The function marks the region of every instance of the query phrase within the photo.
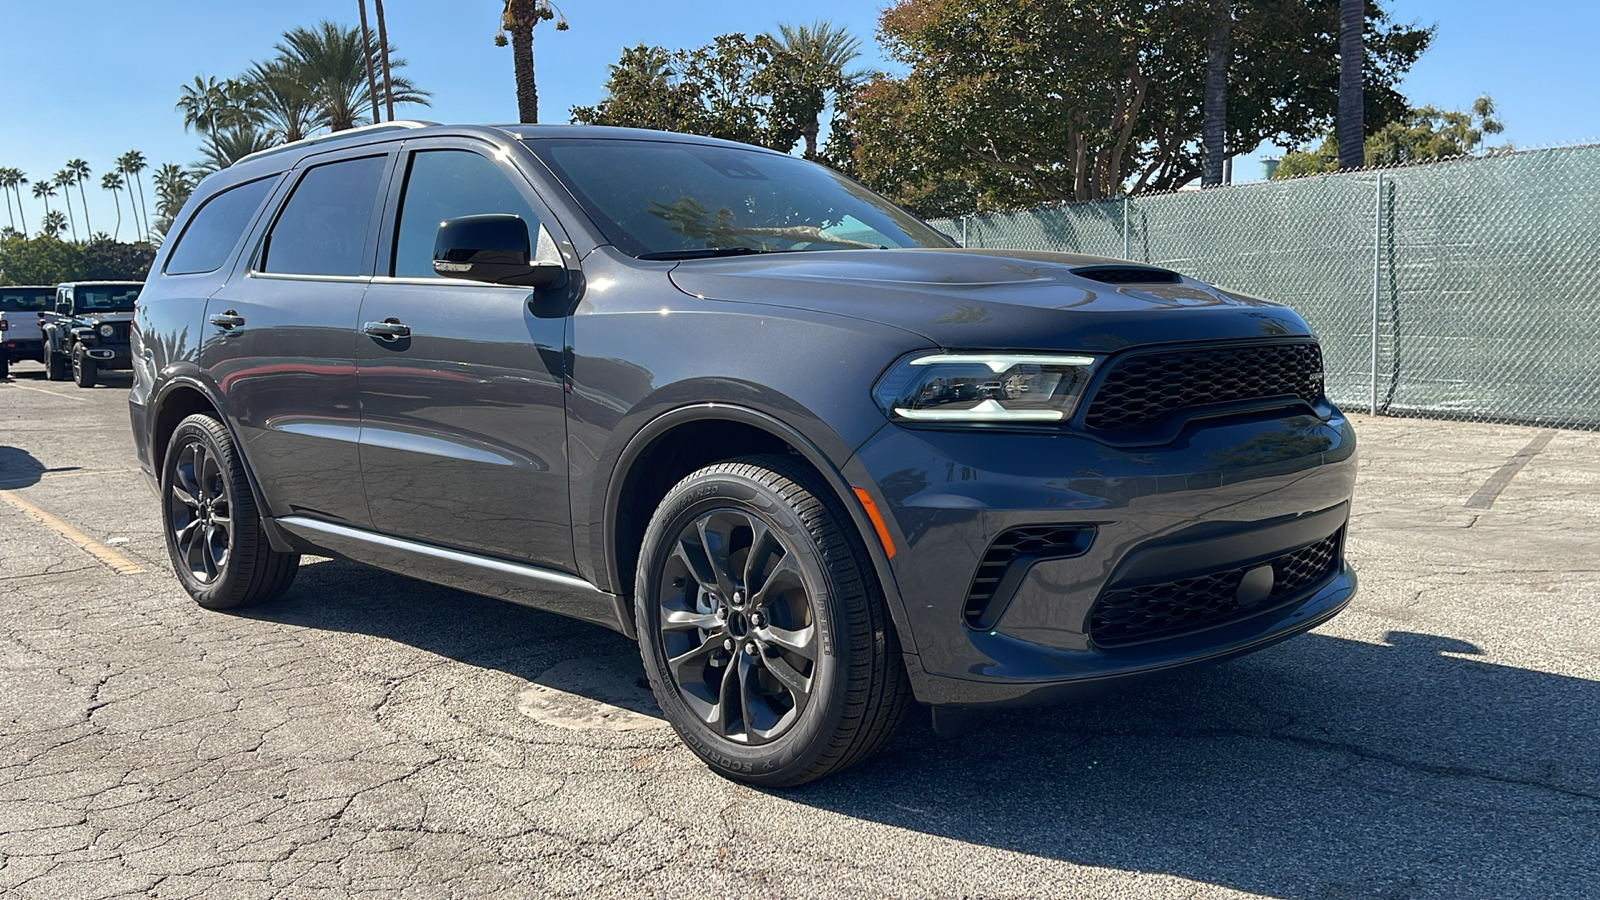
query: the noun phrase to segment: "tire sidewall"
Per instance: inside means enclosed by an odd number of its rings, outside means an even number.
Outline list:
[[[664,714],[685,743],[712,766],[751,782],[785,782],[829,750],[829,738],[839,729],[845,710],[847,681],[843,671],[850,648],[841,645],[841,634],[847,639],[849,628],[840,628],[840,616],[834,601],[835,589],[818,546],[792,506],[773,490],[748,478],[725,472],[693,476],[669,493],[653,517],[643,542],[635,587],[635,610],[641,653],[649,677]],[[745,746],[714,735],[685,703],[666,665],[660,630],[659,579],[673,540],[685,526],[706,513],[728,507],[754,514],[782,536],[786,551],[796,554],[818,629],[819,659],[814,671],[814,689],[807,709],[787,733],[766,744]]]
[[[238,578],[238,567],[235,563],[240,553],[241,536],[240,529],[248,526],[243,515],[247,508],[253,512],[253,503],[243,508],[235,494],[231,468],[238,465],[231,439],[224,446],[216,434],[199,424],[186,420],[175,429],[163,460],[161,478],[161,510],[164,538],[175,573],[185,589],[197,603],[204,607],[218,609],[234,606],[238,601],[233,599],[234,583]],[[228,498],[229,513],[232,520],[228,561],[219,577],[209,583],[203,583],[194,578],[176,543],[169,502],[176,468],[183,448],[196,437],[205,443],[208,452],[216,455],[224,474],[223,486]]]
[[[92,358],[88,357],[83,345],[79,344],[73,348],[71,359],[71,371],[74,382],[80,387],[92,387],[97,377],[97,367],[95,362]]]

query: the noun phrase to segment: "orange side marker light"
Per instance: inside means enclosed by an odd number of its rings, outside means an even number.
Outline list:
[[[896,549],[881,514],[869,494],[863,488],[852,488],[855,494],[862,505],[878,536],[888,558],[893,559]]]

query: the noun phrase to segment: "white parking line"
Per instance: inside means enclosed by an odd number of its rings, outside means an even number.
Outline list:
[[[49,395],[55,397],[70,399],[79,402],[84,402],[88,400],[89,396],[80,396],[73,393],[55,391],[24,384],[13,382],[7,385],[2,386],[32,391]]]
[[[33,504],[14,491],[0,490],[0,500],[5,502],[27,514],[54,531],[119,574],[126,575],[144,574],[146,570],[136,562],[85,534],[70,524]]]

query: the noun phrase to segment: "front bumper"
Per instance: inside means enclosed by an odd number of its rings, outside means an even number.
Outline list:
[[[1355,595],[1356,577],[1342,559],[1342,532],[1355,482],[1355,433],[1341,416],[1262,414],[1193,422],[1174,440],[1159,447],[1119,448],[1073,434],[886,428],[864,444],[844,468],[849,481],[874,493],[896,551],[890,563],[903,608],[908,668],[919,701],[938,705],[966,706],[1049,703],[1132,683],[1150,675],[1246,653],[1310,629],[1335,615]],[[1323,572],[1285,595],[1249,602],[1196,625],[1113,646],[1098,639],[1096,604],[1110,589],[1174,583],[1210,572],[1245,571],[1326,539],[1339,548]],[[1027,559],[1008,570],[985,613],[976,576],[998,538],[1029,526],[1051,526],[1086,538],[1046,559]],[[993,554],[983,575],[994,591]]]
[[[95,361],[97,367],[102,370],[132,370],[131,348],[128,344],[112,344],[84,342],[82,346],[86,355]]]

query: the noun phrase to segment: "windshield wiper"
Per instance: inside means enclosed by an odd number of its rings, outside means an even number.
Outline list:
[[[767,250],[743,246],[726,247],[654,252],[642,254],[637,259],[654,261],[667,260],[684,260],[788,252],[780,250]]]

